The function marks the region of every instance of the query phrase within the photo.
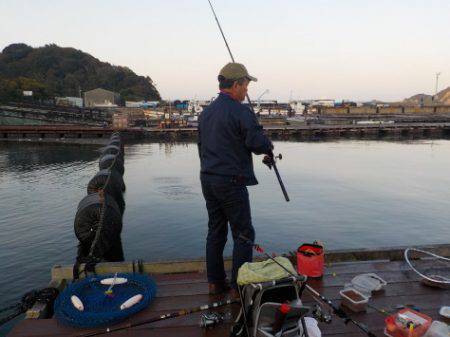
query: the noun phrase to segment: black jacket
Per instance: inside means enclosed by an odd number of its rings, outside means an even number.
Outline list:
[[[206,176],[218,176],[229,177],[238,181],[246,185],[255,185],[258,183],[254,174],[252,158],[252,152],[256,154],[269,154],[273,148],[272,144],[268,137],[263,134],[262,126],[260,126],[253,112],[246,106],[240,103],[224,93],[220,93],[218,97],[207,107],[203,111],[200,116],[198,130],[199,131],[198,142],[202,179]]]

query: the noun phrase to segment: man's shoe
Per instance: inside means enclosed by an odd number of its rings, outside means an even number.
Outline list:
[[[229,290],[230,288],[230,287],[227,281],[221,281],[223,282],[219,282],[209,283],[209,294],[212,295],[217,295],[225,292]]]

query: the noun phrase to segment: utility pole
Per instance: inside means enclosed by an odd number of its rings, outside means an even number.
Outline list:
[[[439,77],[441,74],[441,72],[437,72],[436,75],[435,90],[435,95],[437,94],[438,90],[438,83]]]

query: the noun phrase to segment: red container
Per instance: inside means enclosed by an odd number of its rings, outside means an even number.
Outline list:
[[[420,337],[424,335],[429,328],[432,322],[432,318],[426,315],[408,308],[406,308],[401,310],[395,314],[388,316],[385,320],[385,335],[391,337]],[[408,328],[411,323],[413,325],[413,329]]]
[[[322,245],[316,244],[307,244],[305,243],[300,246],[297,251],[297,269],[298,273],[306,276],[315,278],[319,278],[323,276],[324,268],[324,249]]]

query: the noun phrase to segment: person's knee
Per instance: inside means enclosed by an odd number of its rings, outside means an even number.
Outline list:
[[[255,231],[253,227],[253,226],[250,225],[248,229],[247,230],[249,239],[253,242],[254,242],[255,238]]]
[[[209,244],[216,245],[225,245],[227,241],[227,233],[223,234],[213,233],[208,233],[207,239],[207,243]]]
[[[232,235],[233,233],[233,240],[238,243],[241,244],[248,244],[250,241],[253,245],[255,238],[255,231],[253,227],[254,226],[249,225],[244,228],[241,228],[233,230]]]

